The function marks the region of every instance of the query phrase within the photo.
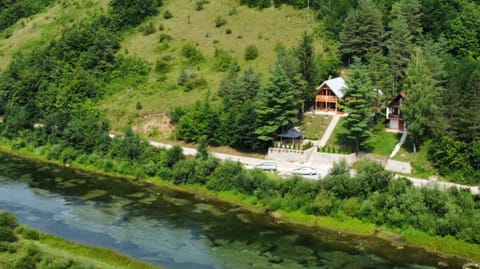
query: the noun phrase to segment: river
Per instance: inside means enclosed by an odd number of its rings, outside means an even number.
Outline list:
[[[447,259],[412,248],[406,247],[399,249],[391,244],[379,239],[348,236],[335,232],[309,229],[278,222],[267,215],[250,213],[236,206],[198,198],[190,194],[109,177],[99,176],[51,165],[33,162],[0,154],[0,210],[8,210],[15,214],[20,222],[66,239],[90,245],[105,247],[141,260],[170,269],[245,268],[353,268],[433,268],[443,263],[455,268],[461,268],[462,260]]]

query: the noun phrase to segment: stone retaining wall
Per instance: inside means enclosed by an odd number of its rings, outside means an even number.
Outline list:
[[[354,153],[350,154],[336,154],[332,153],[314,152],[311,157],[311,159],[312,163],[317,164],[331,164],[339,162],[344,159],[349,165],[353,164],[356,160],[356,156]]]
[[[306,150],[299,150],[279,148],[269,148],[267,156],[267,159],[282,162],[291,162],[304,163],[309,160],[313,153],[315,153],[316,148],[314,147]]]

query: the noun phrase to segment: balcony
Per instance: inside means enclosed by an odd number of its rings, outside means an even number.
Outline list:
[[[316,98],[316,102],[331,102],[336,103],[338,99],[336,96],[317,95]]]
[[[390,119],[402,119],[402,115],[398,114],[394,114],[390,113],[387,118]]]

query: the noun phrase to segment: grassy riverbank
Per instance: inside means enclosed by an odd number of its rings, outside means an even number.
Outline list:
[[[60,269],[77,268],[122,269],[149,269],[160,268],[149,264],[134,260],[127,256],[118,254],[110,250],[101,248],[88,246],[66,240],[31,228],[23,225],[18,226],[14,229],[16,221],[13,215],[4,212],[0,214],[0,228],[2,232],[0,238],[0,268],[37,268]]]
[[[268,213],[279,222],[285,222],[295,225],[299,225],[313,228],[326,229],[347,234],[375,237],[387,240],[396,245],[409,245],[423,248],[431,252],[439,253],[442,256],[453,256],[471,261],[480,261],[480,245],[472,244],[449,237],[444,238],[429,235],[423,232],[417,231],[410,228],[404,231],[385,227],[379,227],[371,223],[367,223],[356,218],[340,214],[329,216],[316,216],[305,213],[299,210],[290,211],[281,209],[277,210],[271,210],[271,206],[267,206],[260,201],[255,196],[240,193],[237,191],[214,191],[203,185],[195,184],[186,184],[176,185],[171,181],[163,180],[157,177],[149,178],[139,181],[136,177],[130,176],[122,176],[123,178],[136,181],[143,184],[152,184],[160,187],[164,187],[194,194],[201,199],[210,199],[233,204],[240,206],[250,211],[262,214]],[[39,150],[24,148],[18,151],[11,150],[11,147],[6,143],[2,143],[1,151],[21,157],[50,163],[65,167],[65,164],[57,161],[48,160],[46,156],[42,155]],[[72,169],[79,169],[90,172],[104,175],[119,176],[118,174],[108,173],[92,166],[86,166],[73,162],[68,166]],[[271,179],[279,182],[283,179],[275,179]]]

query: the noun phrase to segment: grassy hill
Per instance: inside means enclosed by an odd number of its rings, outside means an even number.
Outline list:
[[[212,70],[212,66],[215,61],[215,49],[223,49],[236,61],[242,70],[251,67],[256,71],[261,73],[264,80],[268,78],[269,70],[276,58],[275,48],[280,44],[288,48],[296,46],[301,35],[304,31],[310,31],[314,24],[307,23],[306,10],[296,10],[285,5],[280,9],[269,8],[262,10],[251,9],[247,7],[238,5],[238,1],[234,0],[211,1],[203,6],[203,10],[196,10],[196,1],[182,0],[166,1],[160,9],[159,15],[151,18],[138,27],[130,31],[122,43],[122,53],[139,57],[148,62],[152,68],[147,81],[135,88],[127,87],[119,90],[114,94],[106,98],[101,106],[111,121],[113,128],[118,130],[122,128],[128,123],[138,122],[139,116],[154,112],[167,112],[172,106],[189,105],[200,99],[204,98],[208,91],[215,93],[218,89],[219,83],[225,74]],[[190,90],[176,84],[179,73],[182,69],[191,70],[195,73],[196,77],[205,79],[206,83],[203,87]],[[186,44],[194,44],[197,49],[204,57],[203,61],[190,65],[185,57],[181,55],[182,47]],[[161,58],[170,59],[168,63],[170,67],[168,72],[160,74],[154,70],[154,64]],[[258,59],[248,61],[244,59],[245,48],[250,45],[254,45],[258,50]],[[166,129],[160,124],[166,120],[160,115],[155,115],[153,121],[150,117],[144,118],[143,126],[149,122],[155,122],[160,130]],[[215,19],[220,16],[226,21],[225,25],[216,28]],[[150,25],[154,27],[154,33],[146,35],[141,30]],[[164,14],[168,10],[173,16],[169,19],[165,19]],[[172,39],[160,42],[161,36],[167,36]],[[141,103],[142,109],[137,110],[137,103]],[[319,50],[321,45],[317,42]]]
[[[207,1],[199,11],[196,0],[166,0],[160,8],[158,15],[148,19],[139,26],[123,32],[120,53],[128,57],[132,56],[144,60],[151,69],[145,78],[129,78],[135,83],[125,83],[121,80],[108,87],[113,89],[98,105],[108,117],[114,130],[121,131],[128,124],[133,124],[136,131],[160,138],[166,138],[170,129],[165,114],[172,106],[187,106],[203,98],[209,93],[214,96],[225,73],[217,71],[212,68],[216,60],[214,51],[221,50],[243,70],[249,67],[262,74],[262,80],[268,80],[269,70],[276,58],[276,48],[281,45],[288,49],[296,46],[302,33],[306,31],[311,31],[315,23],[307,21],[307,12],[283,5],[280,9],[270,8],[261,10],[240,6],[238,0]],[[14,54],[20,51],[28,51],[58,38],[64,28],[76,22],[106,12],[108,0],[95,1],[61,0],[56,1],[41,12],[30,17],[21,19],[14,25],[0,33],[0,72],[6,69]],[[181,69],[194,74],[201,84],[190,88],[178,85],[177,80]],[[191,44],[203,57],[202,61],[191,63],[182,54],[182,48],[187,44]],[[246,46],[253,46],[259,51],[256,59],[247,61],[244,57]],[[156,72],[155,63],[162,59],[169,65],[166,71]],[[216,25],[217,18],[224,20],[223,25]],[[322,50],[321,42],[316,42],[317,50]],[[171,14],[171,18],[165,15],[166,11]]]
[[[47,8],[42,12],[27,18],[23,18],[11,27],[0,32],[0,74],[8,66],[13,56],[17,51],[30,50],[38,46],[46,44],[57,37],[65,27],[75,22],[101,12],[106,8],[108,1],[106,0],[95,1],[91,0],[82,1],[76,0],[64,0],[59,1]]]

